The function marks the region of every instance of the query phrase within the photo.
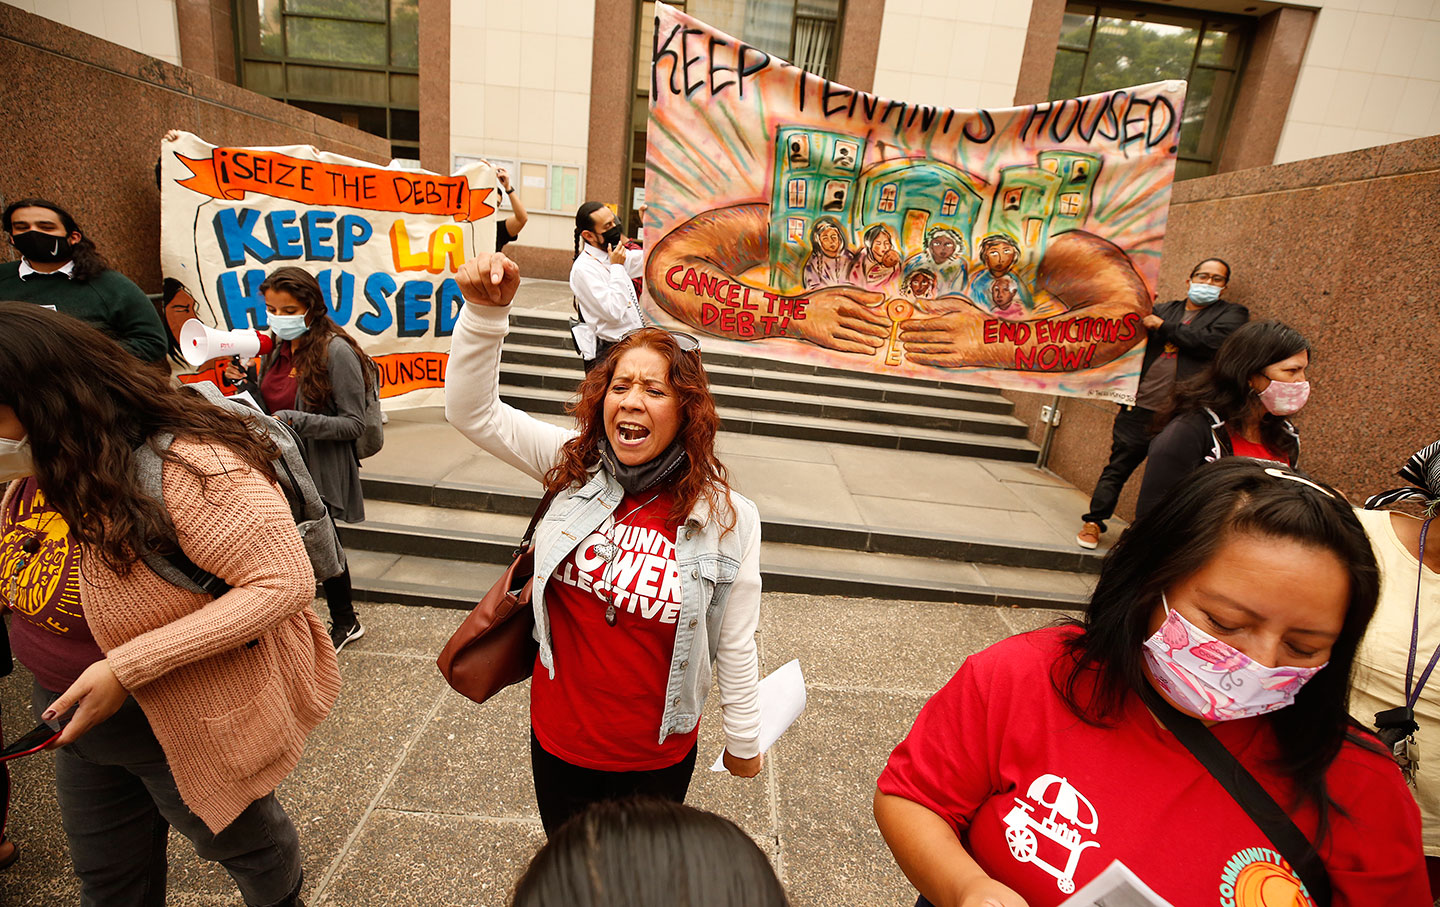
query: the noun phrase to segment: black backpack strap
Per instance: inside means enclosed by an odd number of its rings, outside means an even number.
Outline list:
[[[223,580],[195,564],[178,546],[175,551],[158,555],[206,593],[218,597],[229,591],[232,587]]]
[[[1141,698],[1155,715],[1195,757],[1243,809],[1289,863],[1319,907],[1329,907],[1332,901],[1331,883],[1325,865],[1312,843],[1296,825],[1287,813],[1222,743],[1197,719],[1181,712],[1152,690],[1147,688],[1141,691]]]

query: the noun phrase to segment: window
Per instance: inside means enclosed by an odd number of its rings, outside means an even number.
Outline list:
[[[958,193],[953,190],[947,190],[943,197],[941,211],[942,216],[952,216],[956,214],[958,207],[959,198]]]
[[[1051,99],[1069,98],[1167,79],[1186,79],[1190,85],[1181,124],[1176,179],[1213,174],[1218,159],[1253,27],[1253,19],[1202,12],[1189,12],[1145,5],[1071,3],[1066,6],[1049,93]],[[1072,182],[1084,174],[1074,172]]]
[[[573,215],[580,201],[582,179],[581,168],[574,165],[535,160],[524,160],[487,156],[482,158],[497,169],[504,168],[509,175],[517,196],[528,212]],[[453,172],[483,159],[477,155],[457,154],[452,157]],[[505,213],[513,210],[507,195],[498,192],[493,200],[498,210]]]
[[[882,186],[878,208],[881,212],[895,212],[897,204],[897,186],[893,183]]]
[[[1059,196],[1059,211],[1064,216],[1071,217],[1075,217],[1079,216],[1081,209],[1081,196],[1076,193],[1066,193]]]
[[[241,32],[240,83],[246,88],[390,140],[392,158],[419,158],[418,0],[234,0],[235,15]]]
[[[1023,189],[1018,188],[1005,191],[1002,202],[1002,210],[1007,211],[1020,211],[1021,203],[1023,196]]]
[[[806,203],[806,180],[800,178],[790,180],[787,186],[788,196],[788,206],[792,208],[804,208]]]
[[[756,47],[821,77],[831,78],[837,57],[845,0],[666,0],[672,6]],[[634,75],[635,100],[632,107],[632,142],[630,164],[632,190],[644,186],[651,56],[653,51],[655,2],[647,0],[638,4]],[[622,221],[630,232],[640,223],[637,210],[622,212]],[[847,170],[856,165],[841,158],[838,147],[833,156],[833,164]],[[810,166],[810,150],[807,145],[804,155],[805,164],[792,163],[792,167]],[[822,149],[816,147],[815,163],[820,165]]]

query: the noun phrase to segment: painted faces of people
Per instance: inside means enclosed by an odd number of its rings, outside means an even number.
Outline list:
[[[935,295],[936,282],[934,276],[927,272],[918,272],[911,277],[909,283],[909,289],[912,296],[922,299],[933,299]]]
[[[992,273],[997,275],[1007,273],[1014,265],[1018,256],[1018,251],[1012,244],[998,242],[987,245],[982,252],[982,257],[986,266]]]
[[[819,227],[817,237],[820,248],[823,254],[828,257],[837,257],[843,249],[843,239],[839,231],[829,224]]]
[[[1016,302],[1016,290],[1012,280],[1004,279],[995,282],[991,289],[991,295],[994,307],[998,310],[1011,308]]]
[[[956,254],[956,245],[954,240],[950,235],[943,233],[938,233],[930,240],[929,249],[931,259],[938,264],[943,264],[950,260]]]

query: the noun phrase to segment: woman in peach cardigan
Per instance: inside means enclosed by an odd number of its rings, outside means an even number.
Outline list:
[[[168,384],[96,329],[33,304],[0,302],[0,438],[11,482],[0,505],[0,601],[10,608],[13,655],[35,675],[34,705],[43,720],[63,730],[55,744],[56,792],[84,905],[164,905],[167,830],[173,826],[192,841],[199,855],[223,864],[249,906],[298,905],[302,880],[298,835],[273,791],[296,765],[308,733],[325,717],[338,695],[339,677],[330,638],[310,608],[315,578],[285,498],[273,481],[273,444],[236,417]],[[230,590],[214,598],[172,586],[147,567],[138,552],[172,550],[176,543],[190,560],[228,583]],[[161,452],[163,504],[139,491],[132,453],[144,443]]]

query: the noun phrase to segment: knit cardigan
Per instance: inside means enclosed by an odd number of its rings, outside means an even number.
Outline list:
[[[314,575],[284,496],[278,488],[224,447],[177,439],[170,449],[205,474],[203,481],[179,464],[165,461],[161,486],[182,550],[198,565],[225,580],[233,588],[216,598],[175,588],[138,561],[124,578],[111,571],[95,553],[85,552],[81,584],[82,607],[92,633],[119,681],[139,703],[166,755],[183,801],[215,833],[226,827],[253,801],[273,791],[298,763],[308,733],[326,716],[338,697],[340,681],[334,648],[324,627],[309,606],[314,594]],[[19,483],[12,483],[6,502]]]

